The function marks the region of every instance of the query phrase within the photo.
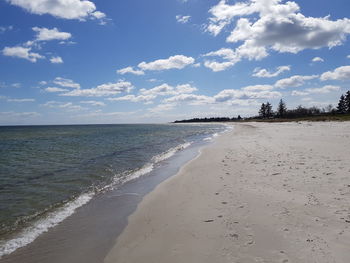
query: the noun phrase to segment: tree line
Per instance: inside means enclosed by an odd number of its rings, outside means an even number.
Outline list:
[[[333,108],[331,104],[321,109],[317,107],[313,106],[308,108],[301,105],[294,109],[287,109],[286,104],[283,99],[280,100],[278,105],[276,111],[273,111],[271,103],[267,102],[262,104],[259,111],[258,116],[252,118],[268,119],[279,118],[293,118],[313,116],[331,114],[343,114],[350,113],[350,91],[348,91],[344,94],[346,95],[342,94],[339,100],[337,108]]]
[[[309,107],[305,107],[301,105],[293,109],[288,109],[285,102],[282,98],[278,104],[276,110],[273,110],[273,106],[270,102],[266,102],[262,103],[257,116],[246,118],[243,119],[239,114],[238,117],[222,117],[200,118],[196,118],[184,120],[177,120],[173,123],[181,123],[204,122],[228,122],[245,120],[250,121],[248,120],[265,119],[265,120],[272,119],[289,119],[302,118],[316,116],[326,116],[327,119],[329,115],[337,117],[346,114],[350,114],[350,90],[341,95],[338,104],[335,109],[331,104],[323,108],[320,108],[315,106]],[[348,118],[348,115],[340,118]],[[329,119],[334,119],[334,117],[330,117]]]

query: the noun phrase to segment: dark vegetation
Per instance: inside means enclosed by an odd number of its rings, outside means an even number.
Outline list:
[[[323,108],[319,108],[314,106],[308,108],[300,105],[294,109],[288,109],[283,99],[280,100],[275,111],[273,110],[273,106],[268,102],[262,104],[260,108],[257,116],[242,119],[241,116],[231,118],[227,117],[198,118],[196,118],[185,120],[175,121],[175,123],[182,123],[205,122],[221,122],[244,121],[263,121],[272,122],[295,121],[321,121],[334,120],[343,121],[350,120],[350,91],[345,92],[347,93],[341,95],[337,106],[335,109],[331,104]]]

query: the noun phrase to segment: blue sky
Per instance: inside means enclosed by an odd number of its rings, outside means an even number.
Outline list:
[[[330,104],[336,105],[340,95],[350,89],[350,54],[348,36],[350,32],[349,5],[346,0],[321,1],[317,0],[297,0],[293,1],[271,0],[211,1],[201,0],[96,1],[64,0],[0,0],[0,125],[17,124],[59,124],[164,122],[195,117],[228,116],[251,116],[257,114],[260,103],[270,101],[275,107],[282,97],[290,109],[299,105],[324,107]]]

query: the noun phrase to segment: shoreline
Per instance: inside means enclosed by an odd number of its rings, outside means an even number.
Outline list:
[[[204,148],[199,156],[182,167],[178,173],[160,184],[140,202],[135,212],[129,217],[127,226],[117,239],[113,248],[105,258],[105,263],[120,262],[282,262],[350,262],[348,250],[350,243],[350,185],[348,156],[350,156],[350,124],[333,122],[325,123],[307,123],[261,123],[235,124],[234,130],[217,137],[215,142]]]
[[[124,183],[118,188],[95,194],[88,203],[83,206],[77,208],[77,210],[58,224],[43,231],[41,225],[38,230],[43,232],[32,240],[28,241],[27,245],[18,248],[13,252],[3,256],[0,260],[2,262],[17,262],[19,261],[27,263],[36,262],[89,262],[93,263],[98,262],[102,262],[104,257],[113,244],[115,239],[127,224],[127,218],[136,208],[143,196],[153,190],[159,183],[176,174],[180,167],[197,156],[200,148],[210,143],[217,135],[214,133],[200,139],[198,138],[171,148],[159,155],[155,155],[152,159],[152,163],[146,165],[131,174],[129,180]],[[79,251],[85,251],[84,255],[80,255]],[[153,169],[147,169],[151,164]],[[144,177],[142,173],[148,173]]]

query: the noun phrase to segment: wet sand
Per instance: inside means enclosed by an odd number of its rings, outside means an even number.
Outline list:
[[[306,262],[350,262],[350,122],[304,123],[266,123],[236,124],[234,130],[218,137],[214,143],[203,149],[201,155],[183,167],[178,174],[162,183],[142,200],[137,209],[128,219],[128,224],[105,259],[105,263],[140,262],[146,263],[163,262],[173,263],[180,262]]]

